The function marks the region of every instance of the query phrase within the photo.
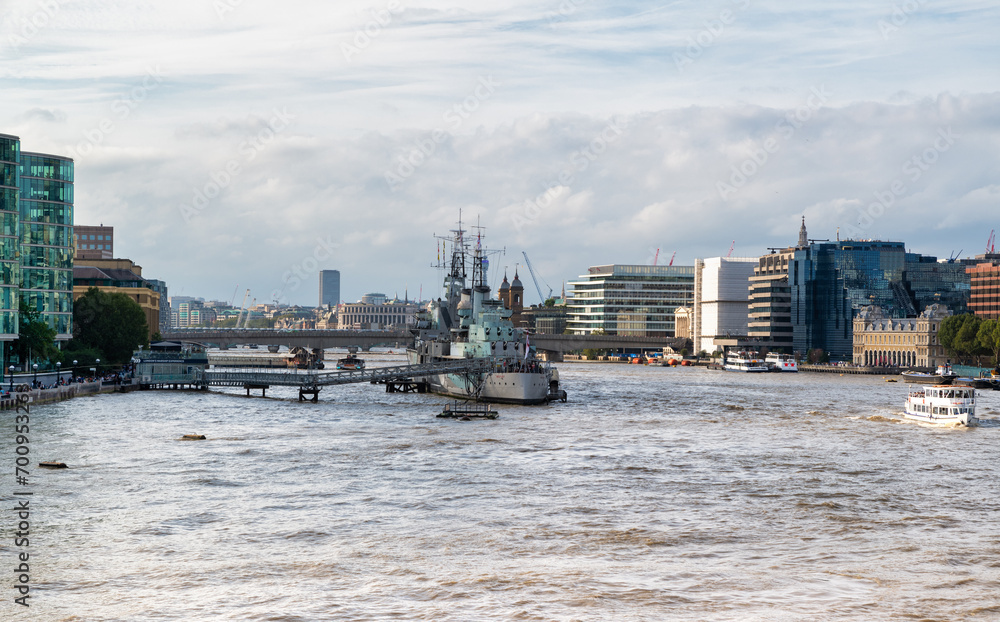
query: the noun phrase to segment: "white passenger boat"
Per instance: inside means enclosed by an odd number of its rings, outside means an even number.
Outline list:
[[[767,372],[768,368],[764,362],[756,352],[748,351],[740,351],[738,352],[730,352],[726,354],[725,370],[729,371],[750,372]]]
[[[792,355],[772,352],[765,357],[765,365],[772,369],[785,372],[798,372],[797,362]]]
[[[911,391],[908,395],[904,411],[904,418],[934,424],[956,424],[968,426],[978,425],[979,420],[975,415],[975,388],[967,387],[943,385],[934,385]]]

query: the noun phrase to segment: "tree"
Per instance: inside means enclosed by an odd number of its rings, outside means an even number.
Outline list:
[[[994,359],[994,365],[1000,363],[1000,320],[989,319],[982,322],[977,333],[977,341],[981,347],[991,353]]]
[[[944,319],[940,325],[938,333],[938,339],[940,344],[947,350],[957,354],[954,349],[954,344],[956,336],[964,321],[965,315],[957,316],[953,315]]]
[[[547,307],[554,307],[555,305],[555,298],[549,298],[544,301],[544,306]]]
[[[50,361],[54,362],[59,359],[60,353],[54,342],[57,332],[41,319],[41,315],[36,309],[31,308],[26,298],[21,296],[19,306],[19,337],[13,346],[13,351],[25,365],[25,370],[29,369],[27,365],[37,361]]]
[[[74,349],[79,351],[88,348],[95,348],[105,354],[107,362],[118,364],[127,362],[139,345],[147,346],[149,334],[144,312],[137,302],[122,293],[109,294],[92,287],[74,303]]]
[[[979,357],[988,352],[978,341],[978,333],[983,320],[979,317],[972,314],[967,314],[962,317],[963,321],[957,333],[953,342],[954,349],[958,354],[966,356],[976,356],[978,361]]]

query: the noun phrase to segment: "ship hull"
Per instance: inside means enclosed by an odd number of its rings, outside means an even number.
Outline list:
[[[503,373],[501,374],[489,374],[484,378],[479,400],[485,402],[527,405],[545,403],[548,399],[548,383],[544,374],[532,373]],[[444,396],[465,399],[475,399],[475,390],[464,375],[452,374],[444,374],[427,377],[428,390],[433,393]]]
[[[463,399],[476,399],[476,385],[481,384],[478,400],[483,402],[529,405],[549,402],[549,377],[544,373],[503,372],[505,373],[489,373],[482,377],[471,378],[465,374],[440,374],[423,378],[426,383],[429,392],[448,397]],[[422,359],[411,349],[408,353],[408,359],[411,364],[431,361]],[[449,359],[433,359],[439,361]]]

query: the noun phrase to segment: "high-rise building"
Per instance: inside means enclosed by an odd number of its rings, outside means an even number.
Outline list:
[[[40,318],[56,331],[58,341],[72,338],[72,299],[73,161],[66,157],[21,151],[19,137],[0,134],[0,287],[0,340],[9,341],[17,338],[19,327],[19,303],[22,298],[29,307],[39,312]]]
[[[906,252],[904,243],[876,240],[808,241],[804,221],[798,246],[772,252],[760,258],[751,281],[750,326],[748,335],[767,347],[791,349],[801,355],[812,349],[821,349],[836,358],[850,358],[853,352],[853,320],[858,311],[867,307],[877,307],[883,318],[916,318],[919,309],[935,304],[948,303],[962,309],[966,297],[966,279],[960,273],[959,264],[940,262],[935,258]]]
[[[114,227],[101,225],[97,226],[85,225],[77,225],[74,230],[74,244],[75,256],[80,259],[110,259],[114,257]]]
[[[72,159],[46,154],[22,152],[20,160],[20,232],[21,298],[55,331],[57,340],[72,339],[73,267],[73,237],[74,165]]]
[[[756,258],[717,257],[695,260],[695,297],[691,312],[690,336],[695,352],[705,351],[710,353],[720,349],[717,339],[737,339],[748,337],[749,296],[748,286],[758,263]]]
[[[20,188],[19,175],[20,145],[18,137],[0,134],[0,217],[2,224],[0,231],[0,341],[11,341],[18,337],[18,292],[20,280],[19,251],[19,194]]]
[[[566,301],[569,308],[567,330],[570,334],[593,334],[598,331],[613,335],[656,336],[675,337],[674,312],[676,308],[692,305],[694,297],[694,266],[621,265],[590,266],[587,274],[581,275],[579,280],[569,283],[573,288],[573,296]]]
[[[336,307],[340,302],[340,274],[339,270],[322,270],[319,274],[319,307]]]

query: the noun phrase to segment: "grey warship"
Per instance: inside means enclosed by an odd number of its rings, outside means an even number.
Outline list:
[[[444,374],[428,377],[426,381],[431,392],[451,397],[497,403],[522,404],[540,404],[556,399],[566,401],[566,393],[559,388],[558,371],[547,363],[537,359],[535,350],[530,344],[530,336],[511,322],[512,311],[505,308],[502,301],[491,299],[487,278],[489,266],[488,254],[482,247],[482,235],[477,235],[473,250],[460,221],[458,229],[452,231],[450,260],[446,266],[442,297],[428,304],[427,308],[419,313],[414,331],[415,346],[407,350],[408,360],[412,364],[438,362],[467,358],[492,358],[495,364],[491,372],[467,374]],[[468,280],[471,270],[471,288]]]

